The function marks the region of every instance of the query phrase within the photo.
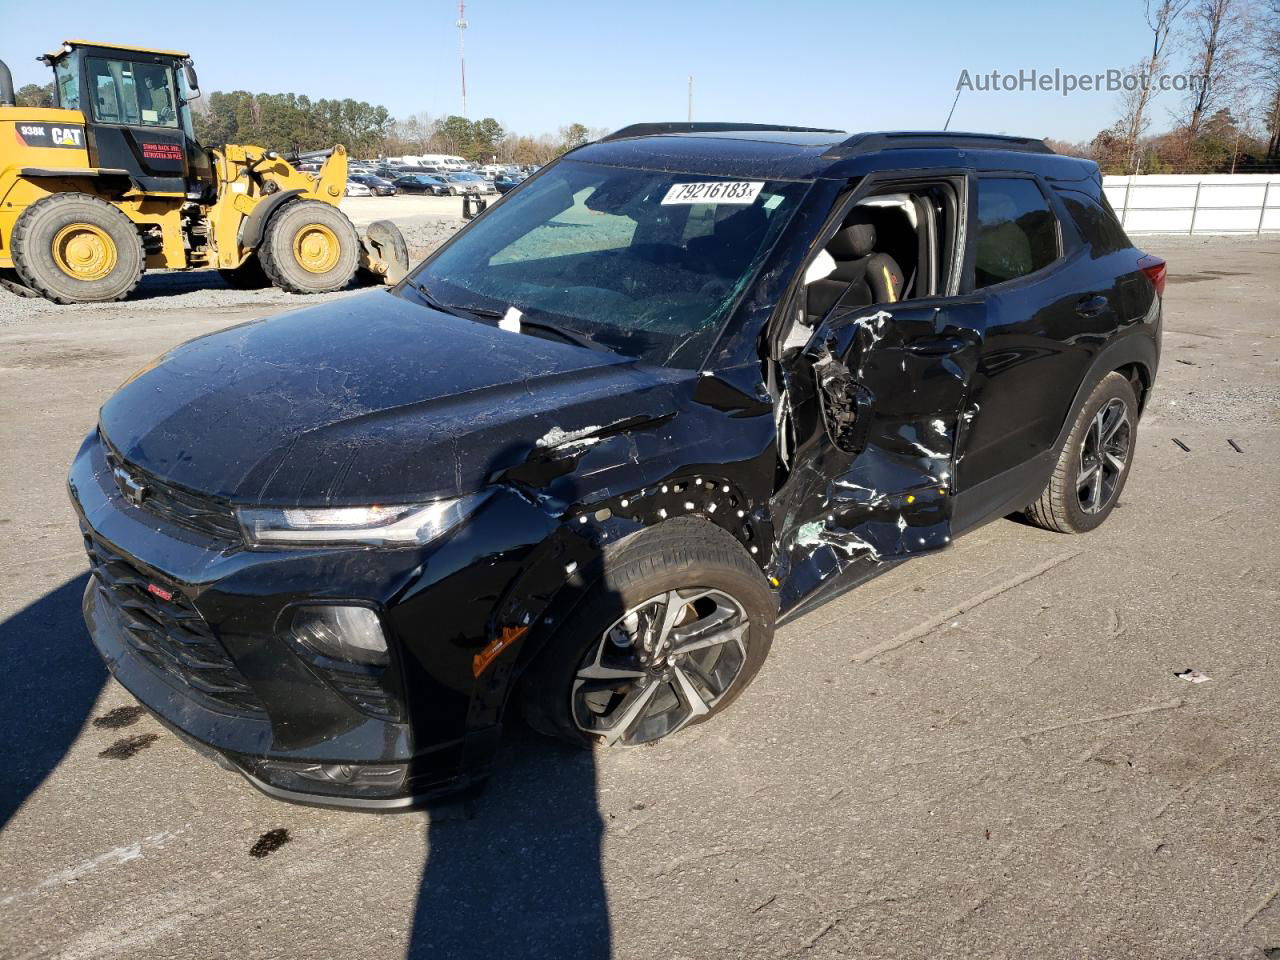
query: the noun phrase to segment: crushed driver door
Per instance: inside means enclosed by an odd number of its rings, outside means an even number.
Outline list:
[[[881,565],[915,553],[941,548],[950,542],[953,487],[957,449],[967,423],[963,410],[977,364],[986,308],[979,298],[948,299],[837,309],[820,324],[804,350],[796,369],[807,376],[788,378],[793,385],[803,380],[807,396],[797,401],[816,412],[811,439],[796,449],[789,476],[774,498],[773,511],[778,547],[771,572],[778,581],[782,611],[822,598],[873,575]]]

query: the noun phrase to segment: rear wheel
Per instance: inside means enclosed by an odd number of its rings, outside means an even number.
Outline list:
[[[336,208],[320,201],[301,200],[288,203],[273,215],[267,226],[258,257],[266,274],[276,286],[290,292],[307,294],[337,291],[346,287],[354,276],[359,260],[359,239],[355,229],[346,216]]]
[[[48,196],[26,208],[13,227],[12,242],[15,269],[23,285],[56,303],[107,302],[122,299],[137,286],[146,263],[141,238],[133,223],[111,204],[87,194],[68,193]]]
[[[698,521],[674,520],[635,535],[606,556],[605,573],[547,646],[522,682],[522,706],[533,728],[576,744],[639,745],[666,737],[721,712],[752,682],[771,646],[776,604],[763,575],[736,540],[720,529]]]
[[[1135,446],[1138,406],[1133,387],[1121,374],[1112,372],[1101,381],[1083,405],[1061,452],[1052,477],[1039,498],[1024,511],[1024,516],[1032,523],[1043,528],[1064,533],[1083,533],[1098,527],[1115,507],[1128,476]]]

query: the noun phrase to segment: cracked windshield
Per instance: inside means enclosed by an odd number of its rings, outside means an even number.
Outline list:
[[[737,180],[563,161],[510,197],[494,215],[482,217],[413,277],[440,304],[483,316],[501,315],[513,306],[533,321],[555,325],[619,353],[654,363],[687,368],[700,366],[725,317],[773,244],[807,185],[798,182]]]

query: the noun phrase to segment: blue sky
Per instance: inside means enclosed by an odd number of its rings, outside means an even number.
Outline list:
[[[1068,7],[1032,2],[835,2],[831,0],[652,2],[474,0],[467,5],[466,52],[470,117],[492,116],[520,132],[548,132],[573,121],[610,129],[640,120],[685,119],[687,75],[694,74],[694,118],[796,123],[852,129],[940,128],[947,115],[961,70],[1014,72],[1033,68],[1088,73],[1133,65],[1149,44],[1141,0],[1075,0]],[[47,80],[47,70],[32,59],[68,36],[187,50],[193,53],[204,88],[306,93],[313,97],[351,97],[382,103],[396,116],[425,111],[437,116],[460,111],[456,2],[380,0],[376,3],[301,0],[284,6],[228,0],[201,8],[149,3],[0,0],[0,52],[20,84]],[[964,92],[951,128],[1086,140],[1115,119],[1119,93]],[[1165,127],[1172,94],[1157,100],[1156,128]]]

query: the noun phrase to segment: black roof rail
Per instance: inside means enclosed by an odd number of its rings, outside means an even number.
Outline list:
[[[845,131],[823,128],[753,123],[713,122],[651,122],[628,125],[607,135],[595,142],[606,142],[622,139],[669,134],[725,132],[792,132],[844,134]]]
[[[855,135],[828,150],[823,156],[837,158],[892,149],[987,149],[1044,154],[1056,153],[1041,139],[992,134],[934,131],[867,132]]]

